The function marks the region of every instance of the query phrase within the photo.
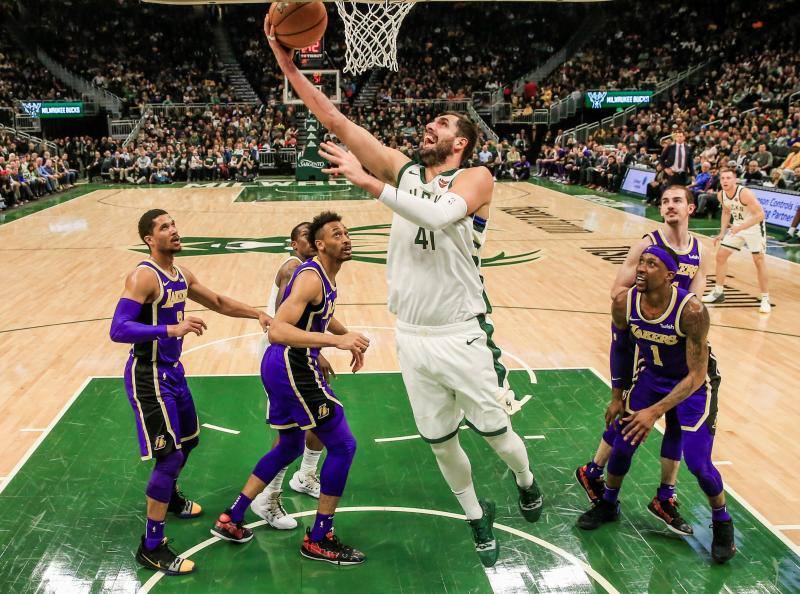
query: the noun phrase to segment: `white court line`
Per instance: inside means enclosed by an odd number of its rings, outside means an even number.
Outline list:
[[[253,333],[248,333],[231,337],[224,338],[212,341],[208,343],[202,344],[182,351],[182,355],[186,355],[196,351],[213,345],[235,340],[242,338],[253,336],[262,336],[265,332],[251,332]]]
[[[525,434],[524,439],[531,440],[544,440],[546,436],[542,435],[526,435]]]
[[[377,443],[381,443],[401,441],[421,438],[420,434],[413,434],[415,435],[410,435],[394,437],[382,438],[377,438],[373,440]]]
[[[81,384],[68,401],[54,418],[45,430],[40,435],[37,439],[29,448],[24,455],[13,468],[0,487],[0,494],[9,485],[11,481],[36,450],[82,392],[93,378],[89,375]]]
[[[240,431],[226,428],[208,423],[202,423],[202,427],[222,432],[236,435],[240,434]]]
[[[493,527],[504,532],[517,536],[542,547],[563,558],[582,571],[600,585],[608,594],[619,594],[618,590],[603,576],[589,565],[569,552],[547,541],[512,527],[495,522]],[[345,507],[336,510],[337,514],[352,512],[385,512],[408,513],[449,518],[464,521],[466,516],[449,512],[422,508],[367,506]],[[178,555],[182,558],[188,558],[195,553],[212,545],[223,541],[216,537],[211,537]],[[138,594],[147,594],[164,576],[162,572],[157,572],[139,588]],[[288,515],[295,518],[316,515],[316,509]],[[264,519],[247,525],[248,528],[255,528],[266,524]]]
[[[712,461],[712,464],[716,466],[729,466],[734,465],[732,461],[723,460],[721,461]]]
[[[743,507],[752,515],[769,531],[789,548],[796,555],[800,556],[800,546],[795,543],[787,537],[773,524],[752,505],[734,490],[729,484],[724,484],[725,491],[729,494]],[[594,368],[589,369],[610,388],[611,386],[610,382]],[[664,430],[656,424],[655,428],[663,434]]]
[[[779,530],[786,531],[796,530],[800,530],[800,524],[792,524],[788,525],[778,525],[774,526]]]
[[[42,432],[46,431],[46,428],[23,428],[19,430],[21,431],[19,432]]]

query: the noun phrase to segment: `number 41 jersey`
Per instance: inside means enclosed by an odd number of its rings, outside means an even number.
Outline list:
[[[432,231],[419,226],[395,214],[392,222],[388,249],[387,272],[389,291],[388,308],[404,323],[422,326],[440,326],[462,322],[488,312],[484,294],[483,280],[480,274],[480,250],[485,240],[487,221],[475,215],[468,215],[443,229]],[[459,169],[444,172],[425,183],[425,167],[410,162],[401,169],[398,178],[398,188],[422,200],[439,201],[448,192],[456,176],[463,170]]]

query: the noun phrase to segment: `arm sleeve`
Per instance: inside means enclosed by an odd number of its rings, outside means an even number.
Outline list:
[[[168,337],[167,325],[159,325],[155,326],[141,323],[136,321],[142,309],[142,304],[128,298],[121,298],[118,303],[111,323],[110,336],[112,341],[132,344],[152,341]]]
[[[437,202],[421,199],[390,185],[386,184],[378,200],[387,206],[399,215],[415,224],[430,230],[439,230],[453,223],[466,216],[468,210],[466,202],[461,196],[452,192],[448,192],[440,196]]]
[[[629,389],[632,381],[634,361],[632,344],[630,340],[630,333],[628,329],[620,330],[612,322],[611,329],[612,338],[610,350],[610,360],[611,382],[613,388]]]

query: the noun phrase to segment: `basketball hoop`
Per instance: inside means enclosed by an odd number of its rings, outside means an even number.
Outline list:
[[[397,38],[402,22],[417,0],[375,0],[371,1],[347,0],[335,0],[337,10],[345,26],[346,54],[346,64],[343,70],[347,73],[359,74],[371,68],[383,67],[398,71],[397,52]]]

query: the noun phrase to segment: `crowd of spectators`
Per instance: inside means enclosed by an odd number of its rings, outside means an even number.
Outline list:
[[[628,0],[610,5],[613,16],[608,22],[614,29],[609,33],[599,33],[574,56],[565,62],[544,80],[510,97],[513,107],[520,110],[543,108],[574,93],[592,89],[647,89],[689,67],[710,60],[734,59],[745,41],[775,38],[774,26],[780,23],[787,8],[781,4],[762,0],[713,1],[678,5],[667,0],[645,3]],[[770,70],[765,64],[763,70]]]
[[[22,27],[32,44],[38,44],[56,60],[94,84],[119,96],[130,106],[146,103],[224,103],[235,100],[233,92],[226,80],[214,47],[212,27],[213,15],[207,7],[174,6],[142,3],[137,0],[40,0],[24,4],[16,26]]]

